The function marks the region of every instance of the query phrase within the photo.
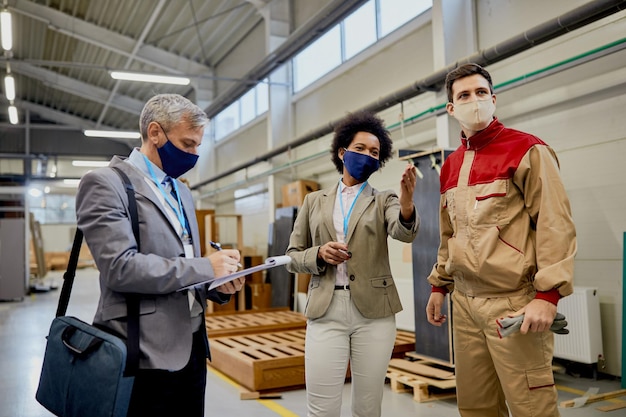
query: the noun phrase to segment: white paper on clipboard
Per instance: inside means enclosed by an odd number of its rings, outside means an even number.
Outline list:
[[[278,266],[290,263],[292,257],[285,255],[281,256],[276,256],[267,258],[264,263],[248,268],[220,278],[208,280],[183,287],[177,291],[179,291],[210,283],[209,290],[213,289],[237,278]]]

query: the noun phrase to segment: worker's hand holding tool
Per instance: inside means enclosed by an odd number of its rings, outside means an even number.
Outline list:
[[[514,317],[501,318],[496,320],[498,335],[502,338],[506,337],[515,332],[519,331],[524,319],[524,314]],[[568,334],[569,330],[565,328],[568,324],[563,314],[557,312],[554,320],[550,328],[551,331],[557,334]]]

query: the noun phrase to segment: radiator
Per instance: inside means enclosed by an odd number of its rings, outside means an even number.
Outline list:
[[[570,333],[566,335],[555,334],[554,357],[573,361],[585,364],[596,364],[603,353],[599,298],[596,288],[586,287],[574,287],[574,293],[560,300],[558,304],[558,311],[565,315]]]

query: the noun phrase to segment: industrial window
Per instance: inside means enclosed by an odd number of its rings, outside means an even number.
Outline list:
[[[223,139],[231,133],[265,113],[269,107],[268,85],[267,87],[268,79],[265,79],[250,90],[214,117],[212,125],[213,134],[216,141]]]
[[[423,12],[432,7],[432,0],[380,0],[379,5],[379,18],[380,26],[379,35],[381,38],[387,35]]]
[[[354,12],[344,20],[344,60],[349,59],[377,41],[375,1],[369,1]]]
[[[325,34],[296,56],[293,61],[294,85],[295,92],[310,84],[324,74],[341,64],[342,60],[341,55],[341,35],[339,26],[335,26]]]
[[[432,0],[370,0],[303,50],[292,59],[293,77],[293,89],[295,93],[308,86],[332,70],[372,45],[385,36],[432,7]],[[257,85],[213,118],[212,133],[215,140],[219,141],[269,110],[269,100],[268,81],[267,79]]]
[[[335,68],[425,11],[432,7],[432,0],[370,0],[294,57],[292,61],[293,69],[293,90],[297,93]]]

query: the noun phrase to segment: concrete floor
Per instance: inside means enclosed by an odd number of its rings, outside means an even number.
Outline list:
[[[46,278],[50,282],[56,282],[60,290],[28,295],[23,300],[0,302],[0,417],[43,417],[52,415],[35,401],[35,397],[45,346],[45,337],[55,313],[62,283],[62,272],[50,272]],[[241,416],[249,417],[306,416],[305,393],[303,389],[283,392],[281,398],[268,400],[240,400],[240,387],[226,376],[209,367],[207,386],[206,407],[206,416]],[[411,393],[393,393],[387,384],[384,390],[383,416],[442,417],[458,416],[455,399],[419,403],[414,401]],[[78,271],[67,314],[91,322],[97,302],[98,294],[97,271],[89,268]],[[600,393],[621,390],[619,379],[605,377],[597,379],[555,373],[560,402],[582,396],[589,388],[598,387]],[[598,406],[626,403],[626,395],[619,398],[585,405],[580,408],[561,408],[562,417],[626,416],[626,407],[609,413],[596,410]],[[341,416],[350,416],[350,384],[344,386],[344,403]]]

